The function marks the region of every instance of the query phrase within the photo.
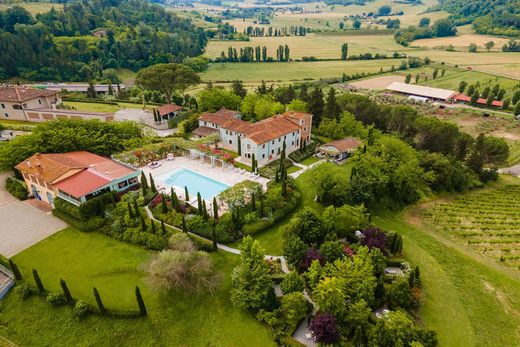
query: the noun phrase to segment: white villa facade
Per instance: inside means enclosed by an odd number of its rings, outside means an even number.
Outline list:
[[[279,158],[284,144],[286,145],[286,153],[288,154],[300,148],[304,142],[310,142],[312,122],[312,114],[296,112],[287,112],[281,115],[277,115],[255,123],[251,123],[241,120],[239,112],[222,109],[215,113],[205,113],[199,117],[199,128],[194,131],[195,136],[201,137],[213,134],[218,134],[222,147],[240,154],[241,161],[250,163],[254,155],[260,167],[274,160]]]

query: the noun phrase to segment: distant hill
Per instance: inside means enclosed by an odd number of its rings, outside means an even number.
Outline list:
[[[457,25],[471,24],[472,22],[477,32],[481,33],[514,36],[520,36],[520,0],[440,0],[439,9],[449,12],[451,14],[450,18],[454,20]]]

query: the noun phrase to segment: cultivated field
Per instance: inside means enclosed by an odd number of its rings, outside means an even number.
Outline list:
[[[17,2],[12,4],[0,4],[0,11],[10,7],[15,6],[20,6],[24,8],[34,16],[35,15],[41,13],[48,12],[53,6],[57,10],[63,9],[63,5],[59,3],[41,2]]]
[[[386,75],[388,76],[383,76],[370,78],[349,83],[351,85],[357,88],[372,90],[383,90],[387,88],[391,83],[396,82],[405,82],[405,76],[399,75]]]
[[[206,55],[211,58],[219,57],[223,50],[227,55],[228,46],[235,47],[238,51],[240,47],[254,46],[267,46],[269,56],[276,57],[276,49],[281,45],[287,44],[290,49],[290,57],[299,59],[305,56],[313,56],[324,59],[339,59],[341,55],[341,47],[343,43],[349,43],[349,55],[357,55],[361,53],[381,53],[390,55],[394,52],[401,52],[409,50],[396,43],[391,35],[366,35],[330,34],[326,35],[314,34],[309,34],[305,36],[269,37],[252,37],[250,41],[209,41],[206,51]]]
[[[386,59],[384,60],[354,61],[329,61],[307,62],[273,63],[217,63],[211,64],[205,72],[201,73],[201,77],[203,81],[222,82],[232,81],[238,79],[246,82],[259,82],[263,80],[271,82],[279,82],[288,83],[293,81],[314,80],[325,78],[341,77],[343,73],[349,74],[358,73],[378,72],[381,67],[386,70],[390,69],[392,65],[397,67],[401,61],[400,59]]]
[[[434,225],[457,238],[480,253],[490,257],[504,264],[520,268],[520,185],[507,185],[501,188],[473,194],[458,198],[453,201],[437,205],[426,214]]]
[[[479,50],[486,51],[484,44],[490,41],[494,41],[495,45],[492,51],[500,51],[503,45],[507,43],[510,40],[507,38],[503,38],[489,35],[471,34],[463,34],[458,36],[437,38],[422,39],[413,41],[411,45],[416,46],[431,48],[445,48],[451,45],[456,49],[461,50],[467,50],[469,45],[474,42],[478,47],[479,45]]]

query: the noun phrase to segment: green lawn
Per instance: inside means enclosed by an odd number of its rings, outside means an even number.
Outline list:
[[[57,340],[62,345],[86,346],[97,345],[124,346],[158,346],[162,345],[195,346],[250,346],[251,340],[262,346],[274,346],[271,334],[250,315],[232,307],[229,301],[230,274],[240,257],[220,251],[211,255],[217,269],[222,275],[222,283],[213,295],[206,294],[194,295],[178,292],[160,295],[147,286],[140,266],[149,259],[151,253],[138,247],[117,241],[99,233],[84,233],[68,228],[26,250],[14,258],[26,278],[33,267],[37,268],[45,286],[51,290],[58,290],[60,277],[66,280],[73,296],[93,303],[92,287],[97,286],[107,308],[136,309],[134,291],[135,285],[140,285],[150,315],[143,319],[118,319],[93,316],[81,322],[75,322],[69,308],[52,309],[43,299],[34,298],[22,303],[13,292],[4,300],[0,314],[0,334],[22,346],[55,346]],[[31,326],[31,334],[27,333],[27,321]]]
[[[124,108],[135,108],[142,109],[142,104],[138,104],[121,102],[117,103],[117,105],[113,104],[109,104],[89,102],[64,101],[64,105],[70,106],[77,110],[84,111],[101,112],[108,113],[112,113]]]
[[[313,164],[313,163],[317,162],[321,160],[320,158],[313,156],[309,156],[311,157],[306,158],[300,162],[300,164],[308,166]]]
[[[292,166],[287,169],[287,173],[289,174],[297,172],[303,169],[297,166],[294,165]]]

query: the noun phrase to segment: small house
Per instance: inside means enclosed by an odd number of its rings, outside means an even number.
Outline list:
[[[352,137],[348,137],[343,139],[337,140],[327,143],[323,145],[319,148],[319,152],[324,156],[330,157],[337,161],[343,160],[349,157],[353,153],[362,145],[362,141],[356,138]]]

